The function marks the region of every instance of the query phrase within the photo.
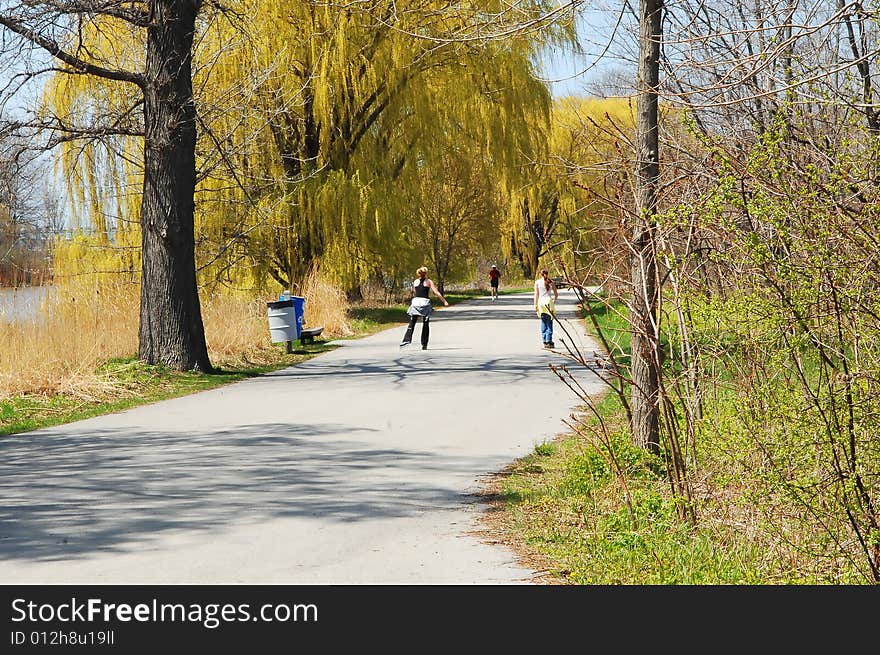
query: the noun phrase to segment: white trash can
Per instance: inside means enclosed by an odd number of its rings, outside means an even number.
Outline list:
[[[298,338],[299,330],[293,299],[266,303],[271,341],[274,343],[291,342]]]

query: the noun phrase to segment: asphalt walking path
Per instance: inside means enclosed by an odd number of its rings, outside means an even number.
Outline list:
[[[566,429],[563,423],[580,402],[547,366],[567,359],[542,349],[530,293],[476,299],[434,312],[429,349],[419,347],[420,324],[410,347],[398,348],[404,326],[359,339],[340,341],[341,347],[297,366],[216,389],[62,426],[0,438],[0,581],[7,584],[502,584],[535,582],[534,572],[519,566],[508,548],[483,542],[472,533],[485,506],[473,496],[484,476],[495,472]],[[595,347],[576,317],[574,293],[561,291],[558,315],[578,346],[591,353]],[[577,376],[589,391],[603,388],[594,373],[584,367]],[[556,327],[555,343],[566,336]]]

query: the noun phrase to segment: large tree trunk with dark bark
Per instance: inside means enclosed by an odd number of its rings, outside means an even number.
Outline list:
[[[658,100],[662,0],[640,0],[640,36],[638,74],[636,208],[637,214],[632,236],[631,281],[633,286],[631,359],[632,391],[632,437],[635,444],[659,453],[659,380],[660,366],[657,312],[659,286],[657,280],[655,234],[659,169]]]
[[[196,280],[194,232],[196,117],[192,90],[191,57],[195,20],[200,4],[199,0],[152,0],[152,25],[148,28],[144,96],[145,129],[144,180],[141,218],[143,259],[139,343],[139,358],[150,364],[163,364],[178,370],[212,371],[205,340]]]

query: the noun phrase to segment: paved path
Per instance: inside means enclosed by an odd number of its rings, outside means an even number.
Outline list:
[[[0,438],[0,576],[2,583],[196,584],[221,583],[338,584],[487,584],[528,582],[534,573],[518,566],[508,549],[482,543],[470,534],[483,507],[470,496],[481,480],[565,429],[563,423],[578,400],[546,365],[563,357],[540,349],[539,322],[532,311],[530,293],[471,301],[435,312],[429,349],[423,352],[417,342],[400,351],[401,327],[353,341],[300,365],[221,388],[68,425]],[[560,317],[574,317],[574,295],[565,290],[560,297]],[[591,372],[583,370],[584,385],[597,391],[602,387]],[[595,347],[574,321],[565,325],[580,335],[588,352]]]

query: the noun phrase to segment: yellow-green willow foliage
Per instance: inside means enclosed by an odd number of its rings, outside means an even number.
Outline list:
[[[463,29],[462,17],[448,12],[430,12],[442,3],[409,2],[375,3],[367,11],[310,3],[255,4],[249,12],[250,37],[229,48],[214,63],[212,75],[232,86],[244,79],[254,81],[253,86],[238,85],[248,101],[237,99],[210,124],[230,148],[237,167],[266,177],[244,181],[244,186],[258,191],[271,213],[253,211],[253,202],[242,193],[233,201],[226,197],[204,226],[206,242],[227,243],[230,223],[237,226],[232,236],[265,244],[251,264],[255,282],[273,278],[282,284],[295,281],[318,259],[326,273],[348,288],[379,272],[408,267],[415,258],[412,244],[406,239],[407,189],[419,183],[419,166],[435,159],[430,152],[456,139],[474,141],[492,160],[497,184],[520,177],[523,162],[536,154],[545,138],[549,99],[546,88],[534,79],[530,58],[540,43],[532,38],[516,38],[500,43],[439,43],[410,36]],[[236,194],[228,169],[220,167],[212,184]],[[219,42],[233,42],[232,33]],[[216,238],[225,228],[227,237]]]
[[[41,115],[43,122],[61,127],[81,129],[92,138],[62,140],[57,152],[55,175],[62,180],[67,193],[68,213],[77,235],[73,240],[57,239],[54,249],[53,268],[56,285],[81,284],[86,277],[123,274],[125,280],[138,281],[131,276],[140,271],[140,205],[142,181],[142,125],[138,87],[83,74],[57,74],[43,92]],[[102,67],[137,70],[143,68],[143,44],[138,41],[139,32],[123,21],[108,19],[99,22],[86,22],[81,26],[80,39],[89,48],[78,50],[79,55]],[[113,125],[113,130],[101,128]]]
[[[197,258],[201,282],[250,292],[295,284],[319,261],[323,272],[348,289],[384,271],[405,270],[420,257],[407,238],[407,188],[419,184],[420,166],[441,161],[443,145],[469,139],[493,169],[487,179],[504,188],[522,188],[526,162],[538,158],[547,141],[550,100],[546,87],[534,79],[533,57],[548,39],[570,37],[570,27],[561,23],[543,30],[530,29],[497,41],[468,38],[446,41],[434,37],[472,37],[479,22],[483,34],[510,27],[505,4],[481,0],[456,4],[411,0],[338,4],[289,0],[271,3],[254,0],[226,2],[227,11],[204,19],[195,57],[194,83],[200,117],[196,230]],[[138,183],[136,139],[121,139],[112,148],[125,153],[133,171],[104,159],[82,162],[80,206],[95,196],[87,211],[93,229],[113,233],[98,216],[109,200],[96,194],[103,175],[115,177],[116,193]],[[90,111],[89,98],[98,98],[118,111],[130,104],[124,96],[115,97],[98,82],[87,83],[97,88],[63,88],[60,79],[50,95],[69,99],[71,110]],[[536,0],[518,4],[518,20],[525,23],[554,4]],[[117,230],[136,214],[118,209]],[[138,44],[129,38],[130,51],[138,52]]]
[[[520,196],[518,205],[512,204],[508,218],[510,236],[504,243],[509,253],[519,258],[527,275],[533,275],[542,264],[562,269],[580,279],[594,277],[598,270],[608,271],[610,263],[607,247],[616,230],[622,206],[631,204],[627,174],[632,160],[631,140],[634,132],[633,104],[626,98],[605,99],[570,96],[554,101],[548,153],[543,177]]]
[[[476,138],[449,139],[434,143],[432,148],[419,153],[416,184],[408,185],[405,191],[407,197],[405,234],[407,242],[415,247],[414,258],[406,272],[409,280],[418,265],[427,265],[435,282],[443,289],[445,284],[473,277],[477,258],[499,250],[499,220],[502,213],[502,187],[495,178],[496,167],[487,148]],[[447,137],[461,136],[458,132],[448,131]],[[479,128],[465,128],[465,136],[470,129],[477,133]]]
[[[64,141],[59,149],[55,172],[68,188],[69,211],[74,226],[102,242],[118,230],[125,230],[139,221],[141,181],[141,140],[130,135],[142,132],[138,108],[139,90],[133,85],[110,81],[90,75],[58,74],[44,92],[41,114],[42,121],[56,126],[91,131],[93,139]],[[82,25],[81,40],[89,45],[87,52],[92,62],[110,68],[138,70],[143,67],[143,47],[137,43],[138,32],[122,20],[109,19],[100,23],[87,22]],[[112,126],[113,130],[101,131],[102,126]]]
[[[555,104],[551,146],[554,162],[560,166],[561,181],[559,237],[571,246],[562,251],[567,272],[578,280],[596,283],[609,275],[628,276],[628,262],[616,245],[620,220],[633,202],[630,174],[634,164],[633,144],[635,133],[635,103],[629,98],[602,99],[570,97],[561,99]]]

